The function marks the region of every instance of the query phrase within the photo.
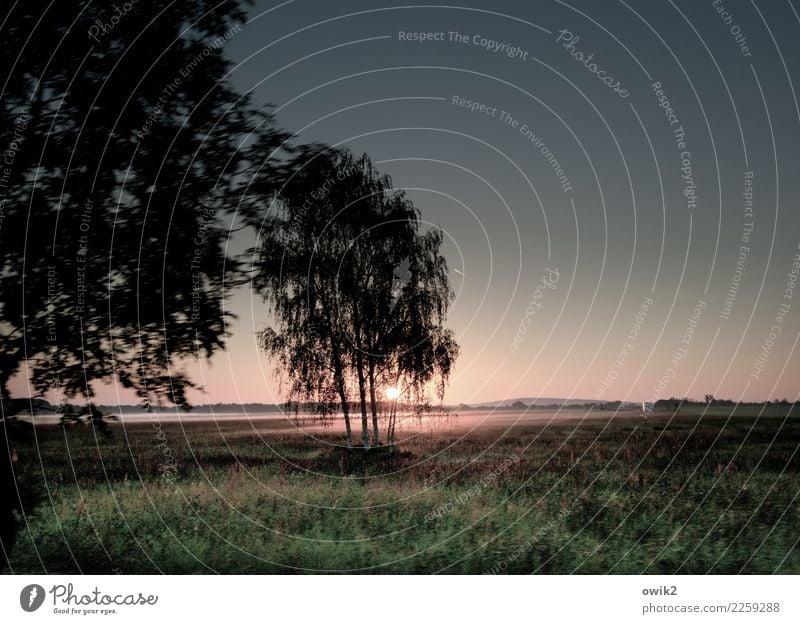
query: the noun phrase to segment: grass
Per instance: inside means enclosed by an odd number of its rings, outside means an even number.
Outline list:
[[[455,434],[425,435],[405,442],[394,452],[343,451],[339,435],[324,432],[316,441],[297,434],[271,433],[259,438],[243,423],[162,424],[160,438],[152,425],[113,425],[113,438],[96,440],[91,429],[71,429],[66,435],[56,428],[37,426],[35,438],[18,446],[18,468],[24,493],[39,497],[36,506],[31,501],[9,562],[13,573],[297,573],[317,571],[380,573],[800,573],[799,420],[773,415],[763,418],[682,415],[672,418],[601,420],[524,427],[504,435],[503,430],[483,430],[461,439]]]

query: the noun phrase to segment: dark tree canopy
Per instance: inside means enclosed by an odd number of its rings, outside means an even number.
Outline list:
[[[241,277],[239,261],[225,255],[226,215],[237,208],[237,188],[251,164],[242,139],[265,153],[286,138],[228,84],[224,44],[237,33],[244,16],[240,1],[154,0],[135,4],[121,16],[112,3],[27,1],[13,4],[1,27],[0,72],[2,78],[0,145],[4,150],[0,184],[0,354],[0,392],[7,397],[7,382],[27,359],[36,391],[57,390],[62,397],[92,396],[91,382],[116,377],[146,401],[169,401],[186,406],[186,389],[193,384],[182,370],[181,360],[188,356],[208,356],[224,346],[226,315],[222,302]],[[263,175],[269,175],[270,163],[259,163]]]

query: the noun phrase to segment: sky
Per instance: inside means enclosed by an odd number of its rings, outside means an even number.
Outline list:
[[[256,2],[245,25],[226,43],[234,84],[260,104],[273,106],[278,123],[304,141],[320,141],[367,153],[415,203],[427,225],[442,228],[456,298],[446,324],[455,331],[462,350],[444,402],[467,404],[526,396],[639,401],[710,394],[735,400],[796,399],[800,388],[800,288],[794,289],[800,267],[799,151],[800,109],[794,84],[800,72],[797,9],[788,2],[649,2],[465,1],[454,7],[416,1]],[[245,289],[236,292],[228,308],[237,315],[226,352],[188,367],[207,392],[193,394],[194,402],[275,402],[281,398],[269,360],[258,350],[254,337],[269,318],[263,303]],[[253,243],[246,231],[229,241],[234,252]],[[116,403],[117,388],[100,388],[99,400]]]

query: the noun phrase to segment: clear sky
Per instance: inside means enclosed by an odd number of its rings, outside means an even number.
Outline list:
[[[800,111],[794,85],[800,73],[797,13],[789,2],[650,2],[464,1],[451,8],[415,0],[413,7],[381,0],[313,1],[257,2],[246,25],[225,46],[236,65],[232,80],[259,103],[273,104],[278,122],[305,141],[321,141],[368,153],[414,201],[426,221],[445,230],[452,281],[458,295],[448,321],[463,348],[445,401],[452,404],[534,396],[639,400],[710,394],[736,399],[797,398],[800,387],[800,290],[791,289],[800,261],[799,145]],[[253,333],[267,322],[263,304],[242,289],[229,304],[240,319],[232,325],[228,352],[192,369],[209,392],[197,402],[272,402],[279,399],[268,360],[258,352]],[[230,242],[234,250],[244,249],[250,242],[246,232]],[[103,388],[100,400],[113,403],[116,391]]]

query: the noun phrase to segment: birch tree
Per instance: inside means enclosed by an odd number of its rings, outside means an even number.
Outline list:
[[[390,178],[379,173],[366,155],[356,158],[346,150],[317,147],[307,149],[287,171],[287,177],[279,185],[255,179],[252,184],[251,218],[259,233],[259,244],[254,251],[254,285],[269,304],[271,315],[268,326],[259,334],[264,350],[274,358],[277,373],[295,402],[306,402],[319,411],[329,413],[331,396],[336,396],[344,420],[348,447],[353,445],[352,409],[360,416],[360,444],[367,448],[381,444],[379,416],[385,404],[383,389],[401,384],[406,397],[420,403],[432,384],[441,398],[459,349],[451,332],[443,326],[452,297],[446,261],[441,254],[442,234],[437,230],[422,232],[419,212],[403,193],[394,189]]]

